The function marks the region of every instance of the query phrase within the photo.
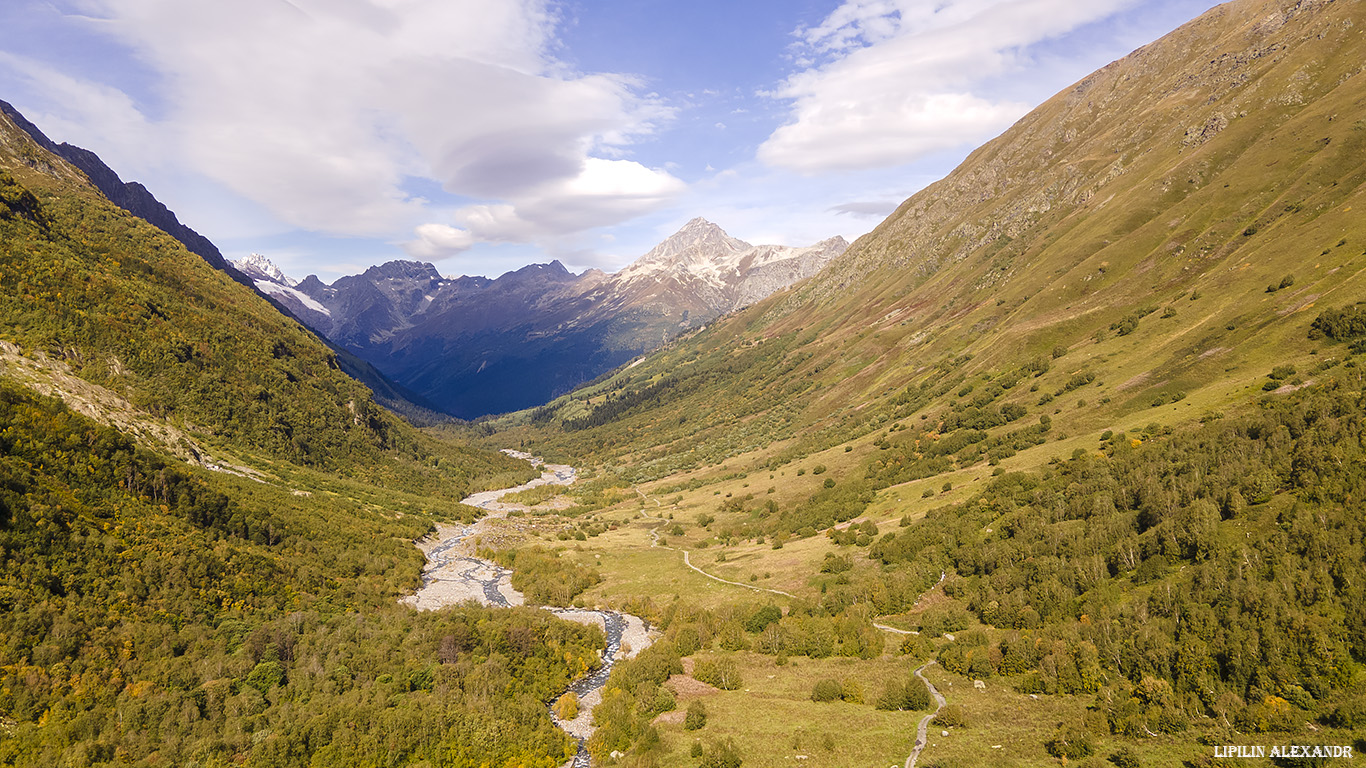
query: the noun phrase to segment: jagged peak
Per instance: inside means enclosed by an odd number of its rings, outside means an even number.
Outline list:
[[[750,244],[730,236],[717,225],[700,216],[688,222],[676,232],[628,267],[647,266],[677,266],[684,267],[724,259],[738,252],[752,248]]]
[[[377,266],[372,266],[362,275],[371,281],[387,279],[422,280],[432,280],[439,281],[443,279],[433,264],[425,262],[406,260],[393,260]]]
[[[238,271],[256,280],[264,280],[289,287],[295,287],[298,283],[284,274],[282,270],[267,257],[258,253],[252,253],[242,258],[227,262]]]

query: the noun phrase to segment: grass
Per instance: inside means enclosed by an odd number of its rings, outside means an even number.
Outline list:
[[[1043,740],[1063,721],[1080,720],[1091,700],[1088,696],[1032,696],[1016,693],[1000,678],[987,679],[985,691],[975,689],[971,678],[951,674],[936,665],[929,668],[925,675],[949,702],[962,708],[968,723],[966,727],[946,729],[932,722],[929,729],[929,744],[921,755],[920,765],[978,766],[987,762],[994,766],[1058,766],[1058,761],[1045,752]],[[945,729],[950,733],[947,737],[941,735]]]
[[[887,712],[876,710],[871,703],[857,704],[842,702],[817,703],[810,700],[812,688],[822,678],[859,681],[868,696],[875,698],[886,676],[909,674],[909,661],[886,656],[866,662],[853,659],[791,659],[785,666],[777,666],[772,658],[752,653],[737,653],[745,685],[740,691],[720,691],[703,696],[709,722],[701,731],[687,732],[678,724],[658,724],[662,739],[671,749],[660,765],[666,768],[697,765],[687,752],[694,740],[734,738],[746,766],[857,766],[902,765],[911,749],[920,712]],[[685,709],[691,698],[679,697],[679,709]],[[752,716],[762,710],[764,717]]]
[[[972,397],[956,394],[965,382],[982,386],[1041,359],[1049,370],[1024,377],[993,404],[1022,404],[1028,412],[1018,423],[989,430],[992,437],[1049,416],[1047,441],[990,464],[986,460],[880,490],[862,515],[885,533],[936,508],[970,499],[997,472],[1032,472],[1079,450],[1095,454],[1105,431],[1139,437],[1152,425],[1180,430],[1214,414],[1236,415],[1258,407],[1271,368],[1289,364],[1305,374],[1324,358],[1348,356],[1342,344],[1307,340],[1308,325],[1322,308],[1342,306],[1366,297],[1366,230],[1357,211],[1366,208],[1358,158],[1366,126],[1328,116],[1359,113],[1360,89],[1325,90],[1324,101],[1232,121],[1226,131],[1199,148],[1151,138],[1191,119],[1156,91],[1134,90],[1132,111],[1073,112],[1072,102],[1060,98],[970,159],[962,174],[924,192],[819,277],[693,334],[639,364],[552,405],[563,417],[586,414],[592,399],[613,388],[626,394],[671,376],[683,385],[599,428],[566,432],[528,427],[524,415],[502,418],[496,440],[523,440],[614,473],[646,495],[644,511],[685,527],[668,544],[691,549],[694,564],[721,578],[816,598],[826,552],[850,555],[857,570],[875,567],[857,546],[836,547],[825,537],[699,546],[723,528],[751,520],[749,514],[721,512],[722,503],[752,494],[751,509],[772,499],[785,511],[804,503],[827,479],[859,478],[893,425],[930,429]],[[766,690],[717,694],[708,732],[735,736],[749,765],[794,765],[795,749],[811,750],[807,764],[900,765],[907,752],[866,707],[807,703],[811,674],[829,672],[839,660],[798,661],[784,669],[761,657],[749,660]],[[939,669],[933,673],[977,724],[934,739],[921,765],[1057,765],[1042,748],[1060,721],[1083,716],[1087,697],[1028,697],[992,680],[983,694]],[[652,548],[637,498],[602,510],[624,526],[583,545],[606,578],[587,597],[607,601],[678,595],[712,606],[764,596],[689,572],[677,551]],[[1308,54],[1291,46],[1279,61],[1258,60],[1268,79],[1292,75],[1312,57],[1326,84],[1359,66],[1359,47]],[[1196,729],[1131,745],[1146,765],[1171,765],[1204,755]],[[1031,198],[1062,168],[1106,178],[1091,196],[1053,200],[1042,212]],[[1068,146],[1028,144],[1068,119],[1090,127]],[[686,765],[691,736],[665,726],[669,765]],[[1183,81],[1185,49],[1171,51],[1149,76]],[[983,170],[1010,181],[986,197],[968,177]],[[1118,86],[1127,64],[1100,74],[1099,92]],[[1090,762],[1099,764],[1125,741],[1105,737]],[[856,727],[878,747],[865,751],[845,735]],[[921,385],[954,384],[942,394],[917,400]],[[1151,307],[1125,335],[1110,326]],[[1066,391],[1071,376],[1092,372],[1096,380]],[[911,612],[885,621],[909,629],[918,618]],[[888,660],[852,663],[883,674]],[[1124,164],[1124,176],[1107,176],[1112,156]],[[697,514],[716,516],[708,531],[696,526]],[[1266,293],[1289,272],[1295,285]],[[827,732],[838,742],[835,751],[819,750]]]

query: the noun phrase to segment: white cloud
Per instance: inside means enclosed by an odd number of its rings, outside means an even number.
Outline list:
[[[766,164],[806,173],[879,167],[909,162],[935,151],[978,142],[996,134],[1027,112],[1030,105],[1016,100],[995,100],[980,93],[983,84],[1014,72],[1029,47],[1113,14],[1136,0],[925,0],[848,0],[816,27],[798,30],[797,62],[805,68],[786,79],[770,96],[793,101],[792,116],[759,147],[758,158]]]
[[[427,202],[403,191],[406,177],[432,178],[454,195],[497,202],[538,200],[559,193],[567,209],[601,202],[591,189],[584,204],[571,198],[586,192],[577,186],[603,155],[613,156],[672,117],[672,111],[628,76],[572,73],[553,57],[556,20],[548,0],[311,0],[84,0],[92,25],[126,43],[146,66],[158,73],[168,111],[158,133],[194,168],[264,206],[289,225],[337,235],[387,235],[431,217]],[[420,230],[417,247],[449,252],[457,240],[448,231]],[[654,195],[657,180],[650,176],[624,197]]]
[[[418,226],[415,231],[418,239],[404,244],[404,249],[415,258],[432,261],[439,260],[462,253],[474,245],[475,241],[469,231],[437,223],[429,223]]]
[[[544,244],[594,228],[614,225],[658,209],[672,200],[685,188],[684,183],[664,170],[651,169],[633,161],[588,158],[574,178],[549,181],[507,202],[467,206],[455,212],[454,219],[474,240],[485,242],[537,243]]]
[[[55,142],[69,141],[87,125],[98,125],[105,143],[102,159],[123,174],[146,169],[160,160],[152,149],[159,144],[156,127],[150,124],[128,95],[118,89],[69,76],[30,58],[0,51],[0,68],[17,75],[29,84],[31,92],[43,94],[45,98],[37,108],[22,106],[25,116]],[[47,109],[59,105],[62,109]]]

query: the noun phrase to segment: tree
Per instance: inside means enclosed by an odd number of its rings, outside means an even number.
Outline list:
[[[555,716],[561,720],[568,721],[575,719],[579,712],[580,703],[577,694],[570,690],[560,697],[555,703],[553,708]]]

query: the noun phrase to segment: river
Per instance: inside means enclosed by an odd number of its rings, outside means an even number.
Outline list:
[[[539,458],[518,451],[504,450],[510,456],[528,461],[542,470],[541,476],[517,487],[476,493],[463,500],[464,504],[487,510],[489,514],[472,524],[465,526],[438,524],[436,533],[416,543],[427,559],[420,590],[400,601],[419,610],[433,610],[471,600],[487,605],[502,607],[522,605],[525,598],[510,585],[512,571],[471,554],[467,540],[480,534],[486,519],[506,517],[508,511],[525,510],[523,506],[501,502],[505,495],[548,484],[571,485],[577,477],[576,470],[570,466],[546,464]],[[557,725],[578,742],[578,752],[566,766],[588,768],[590,763],[585,744],[592,733],[591,710],[601,699],[602,690],[616,660],[633,656],[653,641],[643,620],[635,616],[608,610],[590,610],[567,607],[544,607],[562,618],[603,628],[607,643],[601,667],[572,683],[568,688],[580,698],[580,713],[573,721],[562,721],[552,715]]]

